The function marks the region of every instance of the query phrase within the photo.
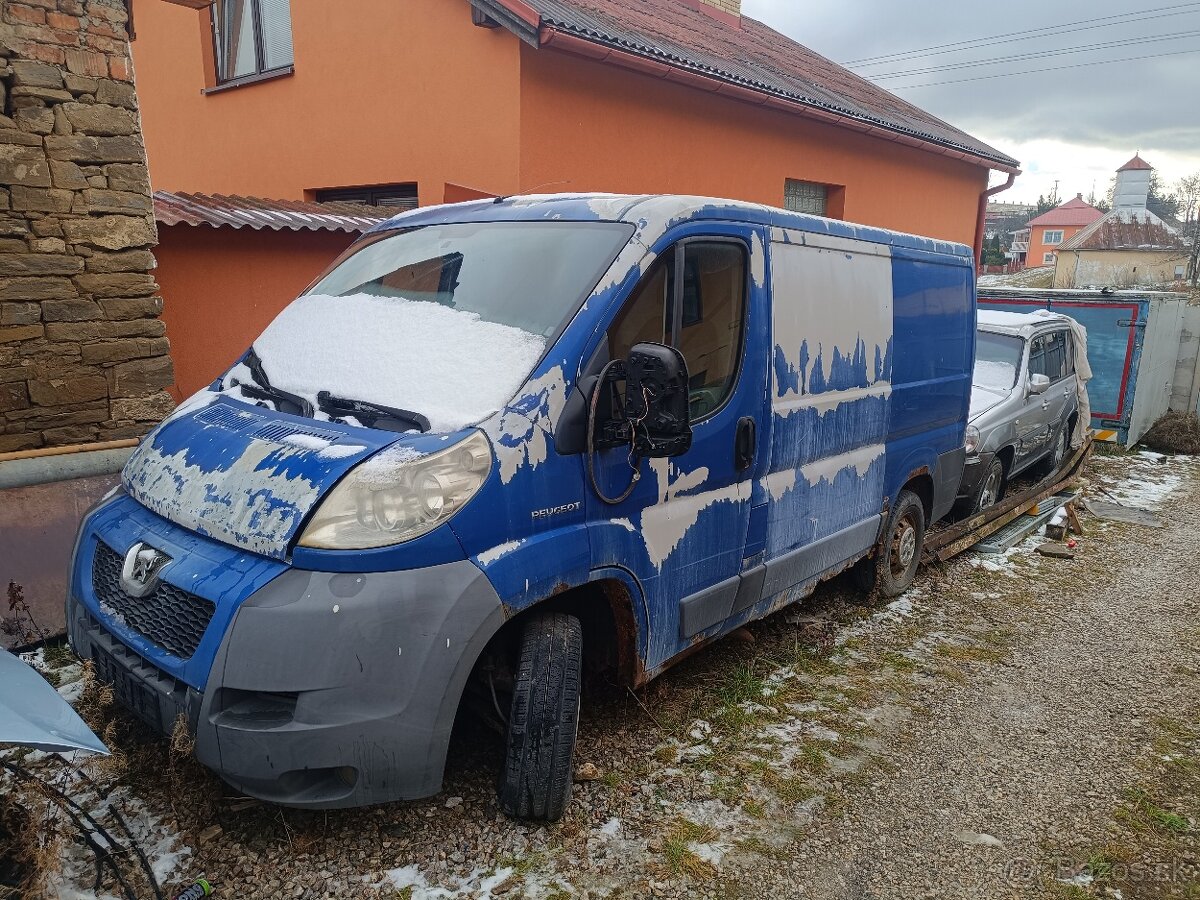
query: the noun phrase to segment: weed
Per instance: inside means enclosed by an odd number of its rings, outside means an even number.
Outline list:
[[[408,885],[397,890],[394,895],[394,900],[412,900],[414,892],[414,885]]]
[[[511,868],[515,875],[523,878],[546,863],[547,859],[545,854],[536,851],[526,856],[509,855],[500,857],[497,861],[497,868]]]
[[[780,799],[786,802],[796,804],[804,802],[815,796],[818,792],[807,779],[799,776],[783,776],[771,770],[764,778],[764,783],[774,791]]]
[[[752,664],[742,664],[733,669],[718,688],[716,693],[721,702],[728,707],[735,707],[743,702],[750,701],[760,702],[763,696],[763,690],[765,684],[762,678],[755,673]]]
[[[888,651],[884,652],[881,656],[882,661],[894,669],[903,672],[914,672],[918,667],[917,662],[904,654],[894,651]]]

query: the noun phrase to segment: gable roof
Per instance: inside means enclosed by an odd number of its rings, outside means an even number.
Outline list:
[[[335,231],[359,234],[395,214],[395,209],[345,202],[322,203],[284,200],[269,200],[250,197],[157,191],[152,195],[155,220],[162,225],[180,224],[240,227],[247,226],[253,229]]]
[[[1094,223],[1105,215],[1102,211],[1091,206],[1077,197],[1052,209],[1028,222],[1026,227],[1043,226],[1085,226]]]
[[[1017,172],[1018,161],[860,77],[758,21],[742,15],[739,26],[675,0],[469,0],[474,8],[536,47],[558,46],[605,62],[624,63],[647,73],[682,81],[706,80],[705,88],[760,104],[774,105],[840,125],[961,158],[1007,172]]]
[[[1086,250],[1135,250],[1158,251],[1187,251],[1187,243],[1172,226],[1150,211],[1124,208],[1111,210],[1099,220],[1072,237],[1060,246],[1059,251]]]

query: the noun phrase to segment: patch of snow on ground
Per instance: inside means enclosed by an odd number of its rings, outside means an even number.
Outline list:
[[[1196,472],[1197,463],[1195,457],[1170,457],[1143,451],[1135,456],[1114,459],[1096,458],[1095,463],[1099,476],[1097,483],[1104,491],[1090,495],[1097,499],[1114,500],[1122,505],[1152,510],[1157,508],[1163,501],[1178,490],[1191,472]]]
[[[483,320],[478,314],[435,303],[366,294],[341,296],[305,295],[288,305],[253,344],[273,387],[298,394],[316,405],[316,394],[321,391],[421,413],[429,419],[433,431],[453,431],[486,419],[513,398],[542,354],[545,344],[543,337],[509,326]]]
[[[492,892],[506,882],[515,871],[510,867],[501,868],[490,874],[478,868],[464,878],[458,880],[458,886],[451,888],[431,886],[416,864],[386,871],[382,881],[376,883],[377,886],[390,885],[398,892],[411,888],[411,900],[491,900],[494,896]]]

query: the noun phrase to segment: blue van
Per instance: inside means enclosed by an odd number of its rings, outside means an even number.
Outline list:
[[[127,462],[121,488],[85,516],[74,553],[67,609],[71,646],[114,686],[118,699],[161,733],[186,725],[199,759],[244,794],[295,807],[333,808],[428,796],[440,791],[450,732],[461,703],[480,702],[505,730],[506,759],[498,781],[502,809],[516,817],[554,821],[569,798],[581,683],[585,668],[609,666],[631,688],[644,684],[697,648],[808,595],[820,581],[850,568],[862,588],[893,596],[907,589],[918,566],[925,526],[951,509],[963,470],[976,315],[972,254],[965,246],[738,202],[674,196],[570,195],[503,199],[415,210],[383,223],[356,243],[269,327],[235,366],[155,428]]]

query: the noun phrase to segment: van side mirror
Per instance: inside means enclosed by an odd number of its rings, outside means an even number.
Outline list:
[[[636,455],[651,458],[675,457],[688,451],[692,442],[689,411],[689,378],[685,359],[677,349],[662,344],[646,342],[635,345],[630,351],[626,364],[625,416],[633,428],[633,450]]]
[[[1049,377],[1043,374],[1032,374],[1029,378],[1029,390],[1031,394],[1039,395],[1045,393],[1049,387],[1051,382]]]

